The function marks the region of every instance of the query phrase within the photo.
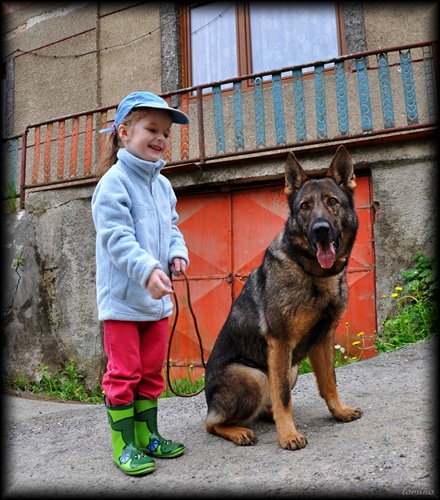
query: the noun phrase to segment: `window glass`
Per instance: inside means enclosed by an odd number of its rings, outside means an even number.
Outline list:
[[[251,2],[249,6],[250,18],[250,30],[252,57],[252,72],[260,72],[283,67],[332,58],[338,56],[338,43],[335,4],[314,2],[304,3],[278,3],[274,4],[256,3]]]
[[[237,62],[236,28],[235,3],[221,2],[215,2],[191,9],[191,57],[192,85],[194,85],[231,78],[237,76]]]

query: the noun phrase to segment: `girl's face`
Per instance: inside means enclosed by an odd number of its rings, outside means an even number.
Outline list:
[[[118,134],[122,142],[125,149],[133,155],[143,160],[155,162],[162,158],[169,144],[169,139],[172,122],[172,119],[167,111],[151,108],[141,114],[141,117],[132,123],[126,124],[121,124],[118,128]]]

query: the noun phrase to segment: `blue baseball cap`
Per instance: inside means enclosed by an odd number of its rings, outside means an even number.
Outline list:
[[[116,112],[114,119],[114,123],[112,127],[106,128],[99,131],[101,133],[116,131],[123,120],[133,108],[139,107],[143,107],[159,109],[163,109],[170,112],[173,123],[182,124],[189,124],[190,120],[186,114],[179,110],[169,107],[167,102],[162,98],[150,92],[135,91],[131,93],[122,100],[118,106]]]

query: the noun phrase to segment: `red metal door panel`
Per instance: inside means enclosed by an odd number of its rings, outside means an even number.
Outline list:
[[[197,322],[203,342],[203,355],[206,362],[230,308],[231,302],[231,286],[228,280],[231,270],[231,199],[229,194],[206,194],[180,197],[177,204],[179,219],[178,225],[184,236],[189,252],[190,266],[187,273],[189,280],[192,307],[196,315]],[[194,375],[197,379],[204,373],[199,345],[192,318],[188,306],[185,281],[181,278],[176,278],[173,284],[179,303],[179,316],[172,342],[170,357],[174,375],[178,377],[185,377],[187,366],[194,365]],[[170,319],[170,330],[175,320],[175,310]]]
[[[178,225],[184,236],[190,255],[191,276],[200,276],[207,277],[228,275],[230,273],[231,219],[230,197],[228,193],[223,193],[180,197],[178,201],[177,208],[179,219]]]
[[[192,268],[188,273],[192,307],[195,313],[198,327],[202,339],[203,353],[203,358],[206,362],[213,347],[216,338],[229,312],[231,304],[231,286],[226,279],[212,278],[206,279],[191,276]],[[204,372],[200,348],[193,320],[188,307],[185,282],[180,278],[174,280],[173,287],[179,302],[179,315],[172,341],[170,356],[170,361],[174,371],[173,378],[185,378],[189,365],[197,380]],[[175,309],[170,319],[170,330],[175,320]]]
[[[274,237],[283,229],[288,212],[288,208],[283,185],[238,190],[230,193],[193,195],[179,197],[177,208],[180,217],[179,226],[187,242],[191,263],[188,270],[192,302],[203,342],[205,362],[208,357],[217,336],[229,312],[233,300],[241,290],[246,279],[252,269],[261,264],[264,252]],[[359,341],[366,349],[362,356],[369,357],[376,355],[372,340],[367,338],[373,334],[376,326],[374,257],[370,177],[357,177],[355,204],[359,220],[359,230],[347,271],[347,280],[350,292],[348,311],[337,328],[335,341],[346,348],[353,357],[359,355],[359,346],[352,346],[353,342]],[[172,345],[171,357],[173,365],[182,366],[189,364],[196,366],[196,372],[199,377],[203,371],[200,367],[200,352],[191,317],[186,302],[184,283],[179,278],[174,285],[180,304],[180,315]],[[364,332],[366,336],[358,337],[359,332]],[[174,319],[174,313],[170,322],[170,328]]]
[[[232,193],[232,231],[233,245],[231,249],[232,255],[232,273],[234,278],[233,299],[239,294],[250,272],[261,264],[266,248],[278,233],[283,229],[288,213],[287,199],[282,187],[266,187]]]
[[[340,345],[346,348],[351,356],[366,358],[376,356],[376,351],[372,337],[376,329],[375,284],[375,265],[373,225],[371,177],[367,176],[357,177],[357,184],[355,192],[355,206],[359,221],[358,233],[347,269],[347,281],[349,288],[349,300],[347,313],[337,327],[335,338]],[[361,343],[353,346],[353,341]]]

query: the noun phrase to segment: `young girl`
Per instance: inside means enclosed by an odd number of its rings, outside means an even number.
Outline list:
[[[137,475],[152,472],[155,468],[154,458],[174,458],[184,453],[184,445],[162,438],[157,429],[157,399],[164,389],[162,370],[168,337],[168,319],[172,312],[172,291],[171,273],[178,275],[185,271],[189,261],[184,238],[177,227],[176,198],[170,183],[160,172],[166,162],[161,158],[168,147],[171,123],[188,124],[190,120],[185,113],[169,107],[164,99],[149,92],[132,92],[120,103],[116,111],[113,127],[99,131],[111,133],[99,169],[100,179],[92,198],[92,213],[96,231],[96,277],[98,317],[104,324],[104,347],[108,360],[103,382],[104,393],[113,446],[113,459],[126,474]]]

